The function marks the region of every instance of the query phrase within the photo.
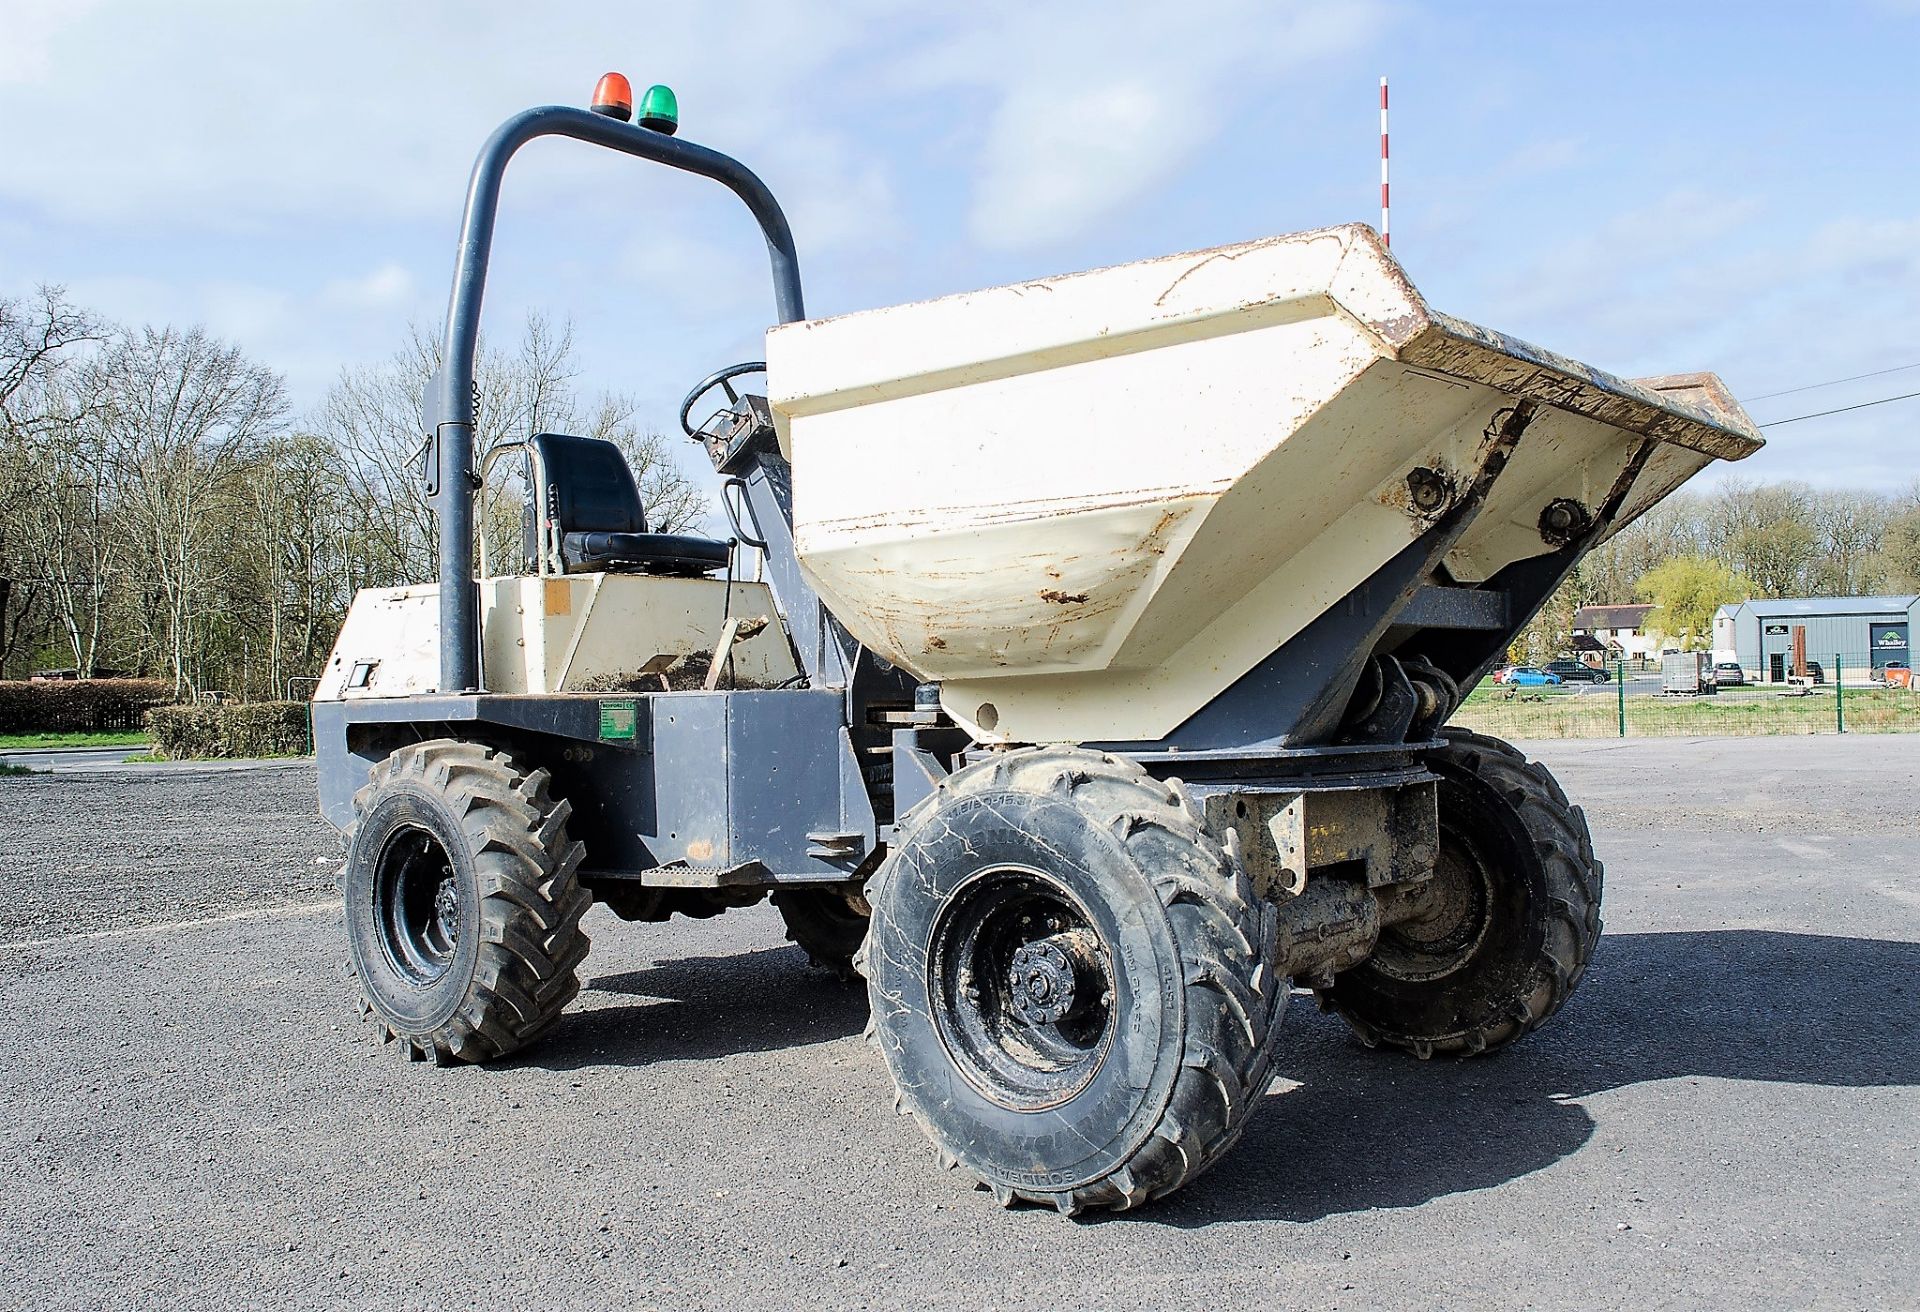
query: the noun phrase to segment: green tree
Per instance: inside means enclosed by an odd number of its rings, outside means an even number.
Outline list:
[[[1655,610],[1649,614],[1646,625],[1692,649],[1705,647],[1711,642],[1712,618],[1719,607],[1747,599],[1753,593],[1747,579],[1713,558],[1701,555],[1676,556],[1643,574],[1635,586],[1642,600],[1654,603]]]

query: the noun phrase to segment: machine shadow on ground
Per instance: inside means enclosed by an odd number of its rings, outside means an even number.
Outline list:
[[[1606,1090],[1671,1078],[1715,1078],[1853,1088],[1920,1085],[1920,944],[1770,931],[1732,930],[1607,935],[1575,1000],[1541,1032],[1506,1052],[1480,1060],[1419,1062],[1398,1053],[1366,1051],[1338,1021],[1296,996],[1284,1023],[1274,1071],[1297,1086],[1271,1095],[1236,1150],[1192,1188],[1144,1212],[1089,1219],[1196,1227],[1231,1220],[1312,1221],[1343,1213],[1414,1207],[1442,1197],[1496,1186],[1555,1164],[1588,1142],[1597,1125],[1578,1099]],[[646,1000],[575,1011],[526,1057],[503,1065],[562,1070],[694,1060],[815,1045],[859,1034],[867,1012],[864,990],[807,967],[797,949],[777,948],[741,954],[667,960],[647,969],[591,979],[586,989]]]
[[[1770,931],[1730,930],[1604,936],[1586,979],[1570,1005],[1538,1034],[1500,1054],[1480,1060],[1419,1062],[1402,1054],[1366,1051],[1302,998],[1284,1026],[1274,1069],[1300,1086],[1272,1095],[1233,1153],[1193,1187],[1138,1219],[1184,1227],[1251,1219],[1310,1221],[1341,1213],[1417,1206],[1440,1197],[1493,1187],[1549,1166],[1585,1145],[1597,1126],[1576,1099],[1623,1086],[1674,1078],[1711,1078],[1855,1088],[1920,1085],[1920,1025],[1913,1005],[1920,988],[1920,944]]]
[[[805,955],[798,948],[782,947],[737,954],[665,960],[650,968],[584,980],[583,1000],[596,993],[621,995],[645,1001],[570,1010],[541,1045],[501,1065],[566,1070],[613,1065],[639,1067],[668,1061],[695,1060],[808,1046],[859,1034],[868,1013],[864,989],[807,966]]]

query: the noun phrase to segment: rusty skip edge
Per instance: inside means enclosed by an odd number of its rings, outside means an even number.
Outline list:
[[[1516,339],[1430,310],[1428,323],[1397,348],[1400,362],[1479,383],[1616,427],[1724,460],[1742,460],[1765,443],[1733,395],[1712,374],[1685,374],[1630,382]]]
[[[1151,350],[1171,322],[1221,321],[1220,331],[1252,310],[1279,304],[1320,302],[1354,318],[1399,362],[1486,386],[1721,459],[1742,460],[1765,442],[1734,396],[1712,374],[1682,374],[1632,382],[1518,339],[1433,310],[1377,234],[1364,224],[1345,224],[1145,261],[1147,265],[1184,266],[1155,305],[1203,266],[1268,247],[1334,241],[1344,249],[1330,285],[1302,286],[1276,299],[1183,310],[1131,331],[1082,342],[1059,363]],[[936,370],[915,380],[916,393],[1022,373],[1031,350]],[[866,382],[836,389],[797,406],[793,398],[783,398],[776,408],[791,416],[891,398],[882,386]],[[1383,278],[1390,290],[1367,315],[1349,296],[1370,277]],[[1021,284],[1021,289],[1063,287],[1108,271],[1099,269]],[[775,332],[807,331],[833,321],[823,319],[787,324]],[[957,300],[976,293],[962,293],[933,302]]]

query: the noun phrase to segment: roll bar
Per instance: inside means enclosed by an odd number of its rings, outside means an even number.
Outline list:
[[[778,323],[805,317],[797,257],[787,219],[766,185],[740,162],[703,146],[567,105],[529,109],[507,120],[488,138],[474,165],[460,234],[440,365],[429,384],[422,412],[432,449],[427,464],[429,498],[434,501],[439,529],[440,692],[479,690],[478,600],[473,570],[475,477],[473,467],[475,412],[474,377],[481,309],[501,187],[508,162],[523,145],[542,136],[565,136],[710,178],[726,186],[744,202],[760,226],[769,251]]]

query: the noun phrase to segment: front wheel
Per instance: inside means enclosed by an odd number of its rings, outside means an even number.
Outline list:
[[[966,1169],[1005,1206],[1020,1200],[1049,1204],[1068,1214],[1095,1207],[1123,1210],[1173,1191],[1212,1165],[1236,1142],[1264,1091],[1287,983],[1277,975],[1277,912],[1255,894],[1241,864],[1208,832],[1183,788],[1156,780],[1127,760],[1075,749],[1047,748],[1009,752],[958,772],[906,820],[901,840],[869,888],[874,920],[860,959],[872,1006],[871,1038],[887,1062],[901,1111],[914,1115],[944,1165]]]
[[[1449,728],[1446,745],[1427,762],[1438,777],[1440,849],[1433,877],[1404,891],[1411,912],[1383,929],[1372,957],[1316,992],[1322,1007],[1338,1012],[1366,1045],[1399,1048],[1424,1058],[1437,1054],[1468,1056],[1501,1048],[1539,1027],[1563,1005],[1579,984],[1599,937],[1603,868],[1594,854],[1584,814],[1568,800],[1551,774],[1499,739]]]
[[[469,742],[438,740],[405,746],[374,767],[354,801],[356,813],[341,881],[352,962],[363,992],[361,1011],[379,1026],[384,1040],[399,1040],[412,1060],[480,1061],[509,1054],[545,1032],[578,990],[577,970],[589,947],[579,923],[592,898],[576,881],[583,848],[566,833],[570,804],[551,795],[548,771],[526,767],[507,753]]]

